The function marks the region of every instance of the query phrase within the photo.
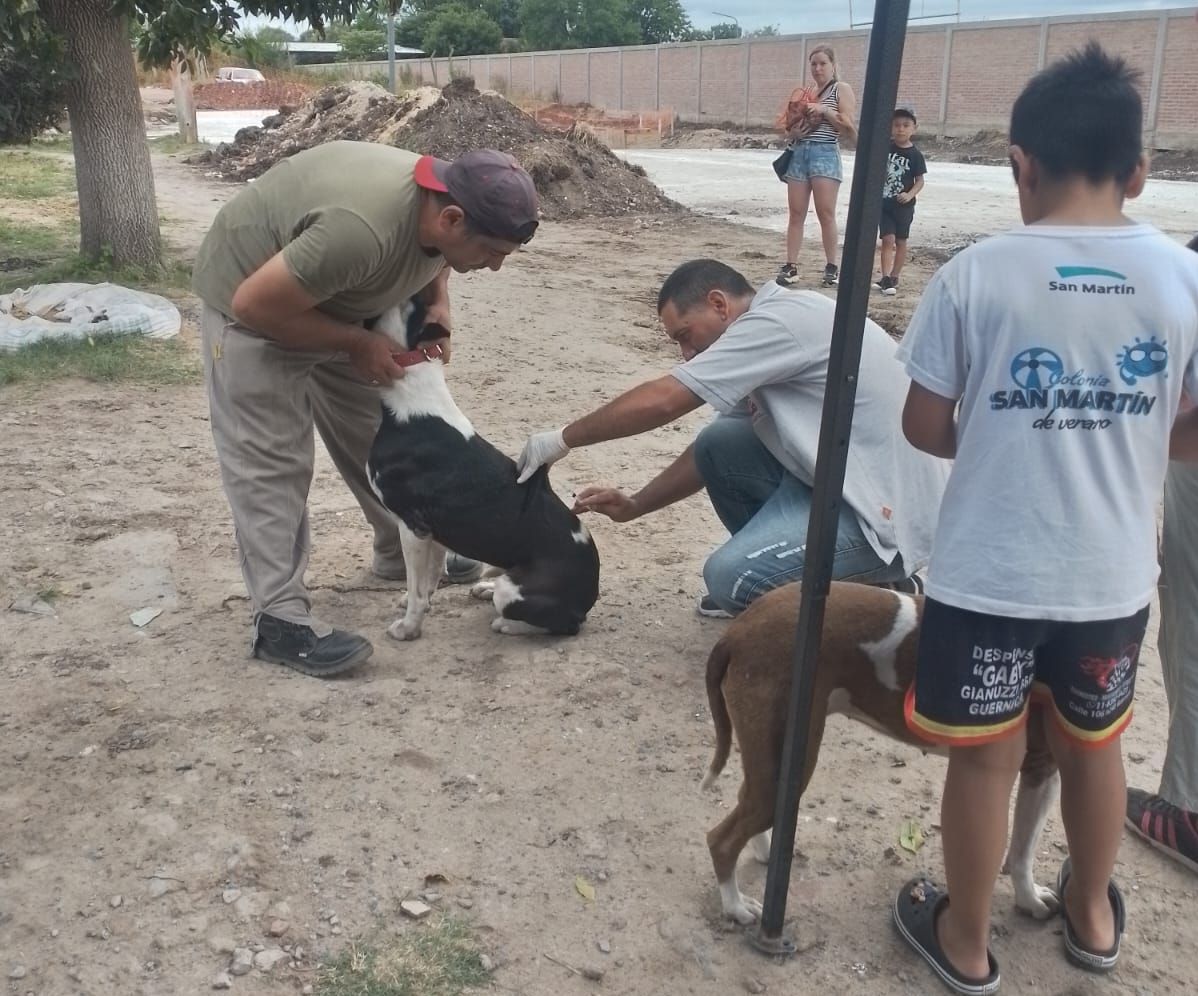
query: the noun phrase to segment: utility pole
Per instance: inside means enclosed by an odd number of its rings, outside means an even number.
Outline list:
[[[393,6],[389,6],[387,17],[387,47],[389,88],[393,95],[396,91],[395,30],[395,13]]]

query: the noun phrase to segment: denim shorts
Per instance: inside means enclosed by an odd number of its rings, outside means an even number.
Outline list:
[[[801,141],[794,146],[794,153],[785,177],[788,182],[807,182],[813,177],[821,177],[831,179],[839,182],[843,180],[842,162],[838,142]]]

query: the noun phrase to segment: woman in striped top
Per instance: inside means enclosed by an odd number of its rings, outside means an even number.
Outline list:
[[[837,78],[835,56],[831,46],[820,44],[811,49],[808,60],[814,86],[796,89],[791,95],[780,122],[793,147],[793,156],[784,178],[787,182],[789,215],[786,240],[786,260],[777,277],[778,284],[788,286],[798,282],[797,261],[803,238],[805,221],[812,199],[820,226],[826,263],[823,276],[823,284],[831,286],[838,282],[837,252],[838,236],[835,214],[837,198],[843,175],[839,146],[842,136],[854,141],[857,133],[855,121],[856,99],[851,87]]]

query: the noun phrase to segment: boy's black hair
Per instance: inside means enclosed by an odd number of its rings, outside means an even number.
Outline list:
[[[1091,41],[1083,50],[1072,52],[1033,77],[1015,102],[1011,115],[1010,142],[1034,158],[1051,178],[1059,180],[1071,175],[1083,175],[1093,184],[1112,179],[1123,184],[1132,174],[1142,153],[1142,101],[1137,87],[1141,73],[1131,68],[1123,58],[1108,55],[1097,42]]]
[[[672,302],[679,313],[683,313],[703,301],[712,290],[719,290],[733,297],[745,297],[753,294],[753,287],[742,274],[726,264],[714,259],[707,258],[690,261],[679,266],[664,282],[658,295],[657,308],[659,315],[666,305]]]
[[[917,125],[917,119],[914,110],[908,107],[901,106],[896,107],[892,115],[892,119],[903,118],[909,118],[913,124]]]

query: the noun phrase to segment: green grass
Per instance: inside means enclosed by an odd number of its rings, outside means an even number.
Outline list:
[[[109,254],[92,261],[78,253],[79,235],[77,213],[64,214],[64,196],[74,191],[74,180],[70,160],[54,151],[0,149],[0,295],[22,287],[59,282],[112,283],[171,297],[190,287],[191,266],[166,254],[163,265],[150,268],[115,267]],[[197,357],[178,340],[151,340],[138,336],[97,336],[84,340],[66,339],[38,341],[13,353],[0,353],[0,388],[17,384],[37,385],[62,378],[79,378],[99,382],[121,381],[146,384],[191,384],[201,379]],[[7,219],[2,206],[6,200],[11,208]]]
[[[207,142],[185,143],[177,133],[155,137],[147,141],[151,151],[167,154],[176,154],[180,153],[193,154],[215,148],[212,144]]]
[[[47,269],[60,265],[73,253],[78,241],[78,234],[65,224],[52,222],[40,225],[13,223],[0,217],[0,279],[0,294],[44,281],[43,275]]]
[[[51,156],[27,149],[2,149],[0,153],[0,192],[7,199],[33,200],[68,194],[75,190],[75,182],[72,163],[60,156]]]
[[[58,282],[113,283],[170,297],[172,292],[188,291],[191,278],[191,266],[184,261],[167,256],[159,267],[113,266],[110,258],[102,255],[97,261],[83,257],[76,250],[79,234],[67,230],[66,226],[37,227],[11,224],[0,220],[0,243],[7,255],[0,256],[0,295],[21,287]]]
[[[320,967],[314,986],[315,996],[458,996],[467,990],[488,985],[489,975],[481,960],[481,954],[468,926],[456,919],[445,917],[427,924],[406,926],[398,935],[377,941],[354,943],[335,960]]]
[[[64,378],[80,378],[95,382],[125,382],[152,385],[194,384],[202,379],[197,357],[179,339],[155,340],[133,335],[94,336],[86,340],[68,339],[37,341],[12,353],[0,353],[0,388],[15,385],[35,386]]]

